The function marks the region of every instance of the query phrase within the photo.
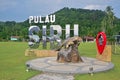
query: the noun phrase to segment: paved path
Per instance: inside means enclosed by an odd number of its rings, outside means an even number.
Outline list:
[[[31,80],[74,80],[74,79],[73,75],[63,74],[49,73],[44,73],[39,75],[32,77],[34,78],[28,79]]]
[[[82,57],[82,58],[84,62],[83,63],[79,62],[81,63],[59,63],[56,61],[56,57],[47,57],[43,58],[40,58],[31,60],[25,63],[28,64],[31,69],[37,70],[45,72],[45,74],[38,75],[28,80],[74,80],[73,76],[69,74],[78,74],[93,73],[97,72],[106,71],[112,69],[114,66],[115,65],[110,62],[108,62],[100,61],[94,58],[84,57]]]

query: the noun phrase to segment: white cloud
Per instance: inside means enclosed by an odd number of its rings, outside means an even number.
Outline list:
[[[27,0],[26,2],[25,0],[24,6],[25,6],[27,10],[26,11],[28,12],[25,12],[31,15],[35,15],[39,14],[40,15],[44,15],[44,16],[54,12],[57,10],[61,9],[62,7],[60,6],[64,4],[63,3],[62,1],[64,0],[46,0],[48,1],[44,0]]]
[[[11,0],[1,0],[0,3],[0,11],[3,11],[8,9],[12,7],[15,7],[17,4],[17,2],[13,0],[9,1]]]
[[[104,5],[88,5],[84,7],[84,9],[97,10],[98,9],[99,10],[103,10],[107,7]]]
[[[77,8],[92,9],[105,10],[106,6],[108,6],[108,5],[113,7],[115,11],[115,14],[118,14],[120,17],[119,13],[120,13],[119,7],[120,7],[119,3],[120,5],[120,0],[98,0],[100,1],[96,0],[86,0],[88,1],[84,0],[0,0],[0,20],[4,20],[8,19],[7,20],[11,19],[14,20],[14,19],[18,21],[21,19],[17,18],[19,19],[16,18],[19,17],[19,15],[22,20],[28,18],[28,16],[32,15],[33,16],[35,15],[36,16],[38,15],[45,16],[58,10],[63,8],[64,7]],[[9,14],[10,13],[12,14]]]

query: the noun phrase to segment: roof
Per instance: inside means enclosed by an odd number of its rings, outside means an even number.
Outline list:
[[[20,36],[11,36],[11,38],[20,38]]]
[[[96,39],[93,37],[89,36],[85,36],[84,39]]]

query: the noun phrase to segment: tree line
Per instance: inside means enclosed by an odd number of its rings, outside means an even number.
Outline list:
[[[79,36],[83,37],[86,36],[91,36],[96,37],[97,33],[100,31],[105,31],[108,37],[110,38],[119,33],[120,31],[120,19],[114,16],[113,10],[111,6],[108,6],[104,11],[98,10],[92,10],[82,9],[70,8],[66,7],[62,9],[60,9],[60,10],[53,13],[54,14],[56,15],[56,19],[55,23],[38,24],[33,23],[31,24],[30,25],[28,19],[23,22],[8,21],[4,22],[0,21],[0,41],[6,41],[10,40],[10,37],[13,36],[20,36],[20,40],[27,40],[28,38],[28,28],[32,25],[38,25],[41,29],[42,25],[47,25],[48,30],[51,24],[54,25],[59,25],[64,29],[66,24],[70,24],[72,29],[74,24],[78,24],[79,26]],[[61,38],[65,38],[65,32],[64,30],[62,36]],[[73,31],[71,31],[71,36],[73,35]],[[39,36],[42,36],[40,31]],[[47,35],[49,35],[49,31],[47,33]]]

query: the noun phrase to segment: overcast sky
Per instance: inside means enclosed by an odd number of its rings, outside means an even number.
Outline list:
[[[30,16],[45,16],[56,11],[65,7],[74,8],[92,9],[94,9],[105,10],[106,6],[113,6],[111,7],[115,10],[113,11],[116,17],[120,18],[120,0],[0,0],[0,21],[15,21],[19,22],[24,21]]]

